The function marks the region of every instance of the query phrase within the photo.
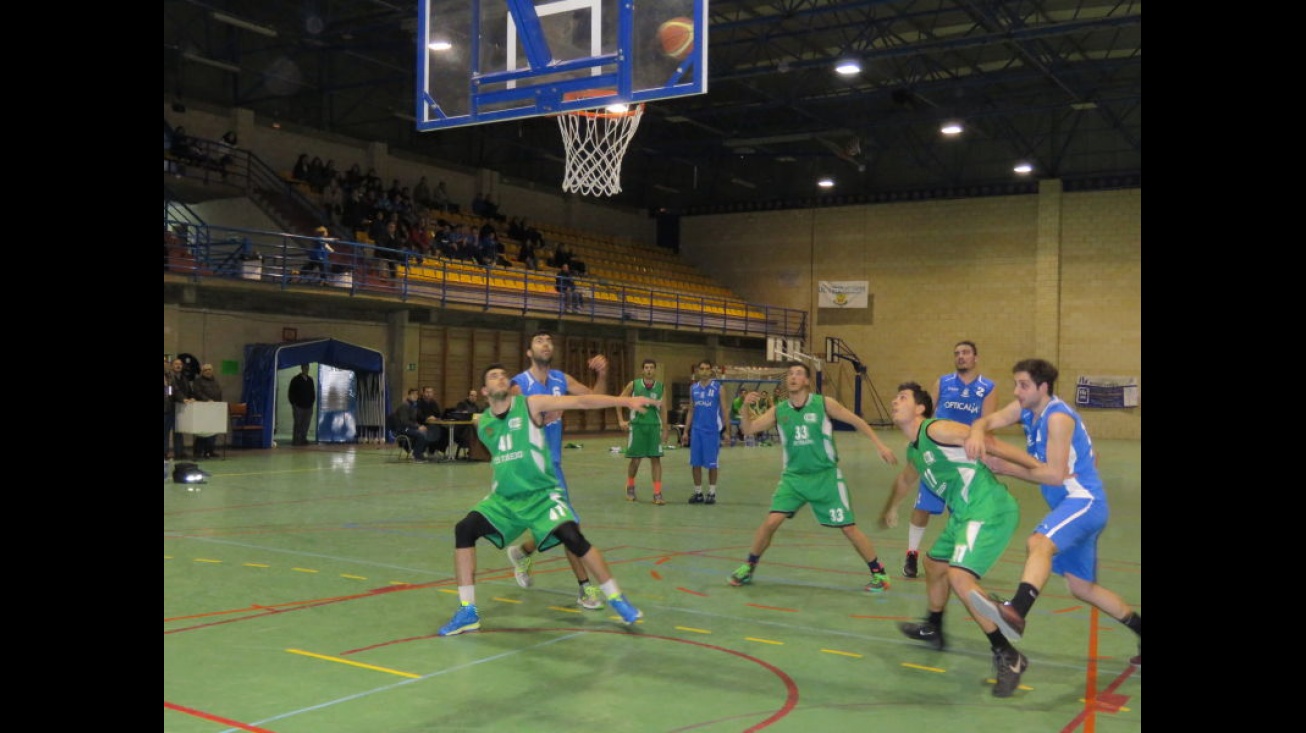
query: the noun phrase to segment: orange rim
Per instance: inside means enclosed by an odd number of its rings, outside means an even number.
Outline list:
[[[641,114],[644,107],[643,103],[628,105],[629,109],[624,112],[615,112],[604,108],[581,110],[562,112],[557,114],[575,115],[595,119],[620,119]],[[564,93],[563,99],[568,102],[583,99],[608,96],[616,93],[616,89],[590,89]]]

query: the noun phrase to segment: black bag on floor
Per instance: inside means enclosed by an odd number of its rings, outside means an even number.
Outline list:
[[[174,483],[183,484],[205,483],[210,474],[199,468],[198,464],[187,462],[179,462],[174,465],[173,478]]]

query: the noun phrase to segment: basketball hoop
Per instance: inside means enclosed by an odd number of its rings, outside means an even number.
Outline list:
[[[598,196],[611,195],[621,192],[620,176],[622,159],[641,119],[644,105],[636,104],[623,111],[614,106],[561,113],[557,117],[566,153],[565,171],[562,186],[564,191]],[[565,94],[567,100],[610,95],[611,90],[587,90]]]

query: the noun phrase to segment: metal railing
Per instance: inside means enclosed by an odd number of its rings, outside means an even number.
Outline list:
[[[303,290],[310,297],[315,288],[329,288],[336,292],[388,296],[402,302],[417,302],[443,307],[450,304],[531,315],[610,321],[709,333],[766,337],[806,338],[807,312],[726,298],[638,286],[587,276],[575,278],[579,300],[569,304],[555,288],[555,275],[517,267],[485,266],[475,262],[384,248],[367,243],[329,240],[334,250],[321,270],[305,269],[317,239],[313,237],[277,232],[213,226],[170,217],[165,205],[165,231],[177,231],[177,224],[184,224],[185,240],[171,245],[165,258],[165,276],[179,276],[196,282],[214,278],[247,281],[256,286]]]

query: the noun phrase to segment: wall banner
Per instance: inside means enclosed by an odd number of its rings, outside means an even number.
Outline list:
[[[1077,383],[1075,401],[1076,406],[1091,408],[1113,408],[1138,407],[1138,378],[1121,376],[1079,376]]]
[[[857,308],[864,309],[868,308],[869,281],[819,281],[818,308],[837,308],[842,309]]]

